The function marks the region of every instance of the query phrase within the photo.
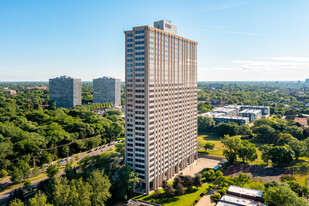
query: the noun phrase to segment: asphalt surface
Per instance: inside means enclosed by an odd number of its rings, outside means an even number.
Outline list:
[[[84,158],[88,156],[92,156],[97,155],[104,152],[108,151],[115,148],[115,144],[113,144],[109,146],[104,147],[106,148],[99,149],[96,151],[95,152],[93,148],[93,152],[88,153],[87,151],[85,154],[85,152],[73,155],[70,157],[71,159],[67,161],[61,162],[61,166],[65,166],[66,164],[72,160],[73,162],[77,162],[75,158],[78,154],[78,158],[79,157],[77,161],[79,161]],[[0,193],[0,205],[7,200],[11,192],[12,193],[16,188],[9,190]],[[2,180],[0,183],[0,188],[6,187],[7,186],[12,185],[12,183],[10,179],[8,178],[9,179]],[[37,180],[31,182],[32,186],[37,186],[40,182],[45,180],[49,178],[48,177],[44,177]],[[58,175],[60,175],[64,174],[64,171],[60,171]],[[54,161],[53,164],[57,164],[57,161]],[[21,184],[20,184],[21,186],[23,185]]]

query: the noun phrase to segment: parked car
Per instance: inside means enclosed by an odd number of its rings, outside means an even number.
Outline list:
[[[65,162],[65,159],[61,159],[60,162]]]

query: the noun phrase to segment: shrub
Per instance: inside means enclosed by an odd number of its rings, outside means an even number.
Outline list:
[[[223,187],[225,188],[218,189],[218,191],[221,195],[222,196],[226,194],[227,194],[227,188]]]
[[[31,186],[31,181],[27,180],[26,180],[23,185],[23,188],[27,191],[29,191]]]
[[[206,181],[210,182],[208,181],[212,181],[216,179],[215,171],[213,170],[208,170],[210,171],[206,171],[203,175],[203,176],[206,180]]]
[[[197,174],[194,178],[193,182],[194,180],[194,186],[199,187],[202,185],[201,179],[201,175],[199,174]]]
[[[214,194],[210,196],[211,200],[216,203],[218,203],[219,199],[220,201],[221,195],[220,193],[214,193]]]
[[[180,196],[185,194],[185,190],[182,184],[180,183],[178,183],[175,188],[175,192],[177,196],[178,194]]]
[[[293,181],[294,180],[295,181],[296,180],[294,176],[290,175],[282,175],[280,178],[282,182],[289,181]]]
[[[8,172],[3,169],[0,171],[0,178],[3,178],[7,176],[8,174]]]
[[[161,194],[160,190],[156,189],[153,195],[153,196],[155,199],[159,199]]]

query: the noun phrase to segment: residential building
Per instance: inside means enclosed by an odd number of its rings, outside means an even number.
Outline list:
[[[5,92],[12,96],[12,95],[16,95],[16,90],[6,89],[8,90],[4,90],[4,92]]]
[[[225,115],[226,116],[237,116],[239,111],[238,110],[234,108],[220,107],[215,109],[211,112],[216,113],[221,113]]]
[[[222,123],[234,122],[241,126],[244,125],[248,125],[249,123],[249,118],[247,117],[243,117],[227,116],[216,116],[212,117],[215,122],[216,125]]]
[[[125,46],[126,84],[125,88],[126,96],[126,109],[125,113],[126,121],[126,148],[125,161],[132,167],[134,172],[140,177],[140,182],[136,189],[136,192],[149,194],[149,192],[161,186],[163,180],[168,180],[181,172],[190,168],[196,163],[197,155],[197,42],[178,36],[176,26],[167,21],[154,22],[154,27],[148,26],[133,27],[131,31],[125,31]]]
[[[121,105],[121,80],[119,79],[103,76],[105,77],[94,79],[93,80],[93,103],[109,103],[111,102],[114,106],[118,106],[117,107]]]
[[[262,111],[260,110],[254,110],[247,109],[240,111],[238,115],[240,116],[238,117],[247,117],[249,118],[249,122],[252,123],[256,120],[259,119],[263,118],[262,117]]]
[[[61,76],[53,79],[49,79],[49,99],[50,103],[52,102],[56,102],[56,107],[72,108],[76,106],[81,104],[81,79],[69,77],[67,76]]]
[[[241,107],[241,111],[246,109],[253,110],[261,110],[262,114],[262,117],[266,117],[270,115],[270,107],[268,106],[254,106],[246,105],[242,105]]]

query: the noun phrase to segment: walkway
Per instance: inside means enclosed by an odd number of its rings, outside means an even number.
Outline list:
[[[211,201],[210,196],[215,193],[216,193],[216,191],[212,189],[210,189],[207,194],[203,196],[195,206],[213,206],[217,205],[215,203]]]

